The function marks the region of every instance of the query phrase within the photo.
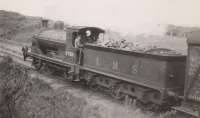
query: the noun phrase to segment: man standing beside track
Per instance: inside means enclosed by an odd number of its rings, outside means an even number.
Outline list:
[[[27,46],[23,46],[22,49],[24,61],[26,61],[27,54],[28,50],[28,47]]]

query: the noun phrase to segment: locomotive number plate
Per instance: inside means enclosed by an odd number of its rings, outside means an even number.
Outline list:
[[[74,57],[74,53],[70,51],[66,51],[65,54],[67,56]]]

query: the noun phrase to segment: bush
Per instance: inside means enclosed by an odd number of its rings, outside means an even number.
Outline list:
[[[17,118],[21,117],[19,116],[15,106],[17,101],[23,100],[23,99],[28,93],[28,84],[30,82],[26,80],[28,80],[28,75],[27,68],[24,67],[13,62],[12,58],[10,57],[4,57],[2,61],[0,63],[0,117],[7,118]]]

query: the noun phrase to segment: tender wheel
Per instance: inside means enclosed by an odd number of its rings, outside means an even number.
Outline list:
[[[122,91],[123,87],[120,85],[115,85],[112,90],[111,94],[115,99],[119,100],[123,100],[125,97],[125,95]]]

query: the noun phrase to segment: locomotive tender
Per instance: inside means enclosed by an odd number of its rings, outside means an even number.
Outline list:
[[[99,38],[99,35],[103,35],[105,32],[104,30],[96,27],[68,27],[64,30],[60,29],[46,29],[41,32],[33,37],[31,49],[30,51],[24,53],[26,57],[28,56],[33,58],[33,64],[36,69],[40,69],[45,65],[55,65],[61,68],[65,71],[66,79],[72,77],[70,78],[78,79],[87,83],[91,88],[95,89],[98,87],[102,87],[108,89],[116,99],[122,99],[126,96],[140,100],[143,104],[150,104],[163,105],[172,104],[176,99],[171,95],[183,95],[183,91],[184,85],[186,56],[175,54],[168,54],[144,53],[133,51],[128,51],[111,48],[104,47],[95,45],[96,40],[103,40],[103,37]],[[77,35],[80,35],[82,39],[84,39],[87,31],[90,31],[94,41],[89,42],[86,38],[84,41],[83,47],[74,47],[75,40]]]

